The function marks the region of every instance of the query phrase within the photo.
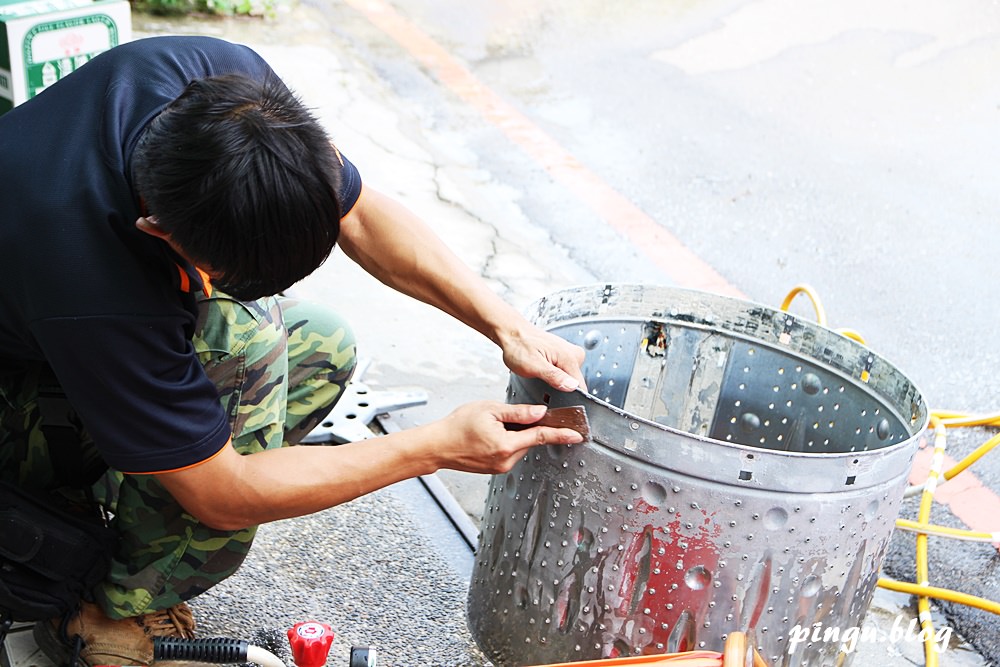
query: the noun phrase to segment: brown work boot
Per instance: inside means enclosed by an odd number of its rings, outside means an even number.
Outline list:
[[[153,660],[153,637],[194,638],[195,623],[193,615],[187,604],[182,602],[168,609],[139,616],[117,620],[109,619],[97,605],[84,602],[77,614],[66,620],[60,618],[35,623],[33,635],[39,647],[56,665],[65,665],[72,660],[76,636],[82,639],[78,657],[80,664],[92,667],[96,665],[149,665]]]

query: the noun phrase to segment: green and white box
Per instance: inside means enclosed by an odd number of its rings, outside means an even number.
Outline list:
[[[20,1],[0,0],[0,114],[33,97],[98,54],[131,39],[131,8],[128,0],[36,0]]]

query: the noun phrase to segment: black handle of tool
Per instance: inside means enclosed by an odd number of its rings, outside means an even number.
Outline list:
[[[221,664],[246,663],[249,646],[248,641],[225,638],[212,638],[188,639],[169,637],[153,637],[154,660],[179,660]]]

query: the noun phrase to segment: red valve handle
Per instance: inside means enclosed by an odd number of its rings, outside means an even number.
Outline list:
[[[329,625],[313,621],[297,623],[287,631],[294,662],[297,667],[322,667],[326,664],[329,651],[334,638],[334,633]]]

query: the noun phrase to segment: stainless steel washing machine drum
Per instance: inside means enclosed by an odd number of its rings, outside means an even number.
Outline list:
[[[733,298],[659,286],[603,285],[557,292],[532,306],[534,322],[585,349],[586,392],[560,393],[538,381],[512,376],[507,401],[586,406],[593,440],[580,445],[535,448],[509,473],[492,478],[468,598],[468,625],[483,651],[499,665],[522,665],[701,649],[722,650],[727,632],[747,630],[770,665],[831,665],[849,662],[848,646],[831,641],[788,641],[815,624],[842,634],[861,625],[872,596],[914,455],[927,429],[928,411],[919,391],[893,365],[858,342],[782,311]]]

